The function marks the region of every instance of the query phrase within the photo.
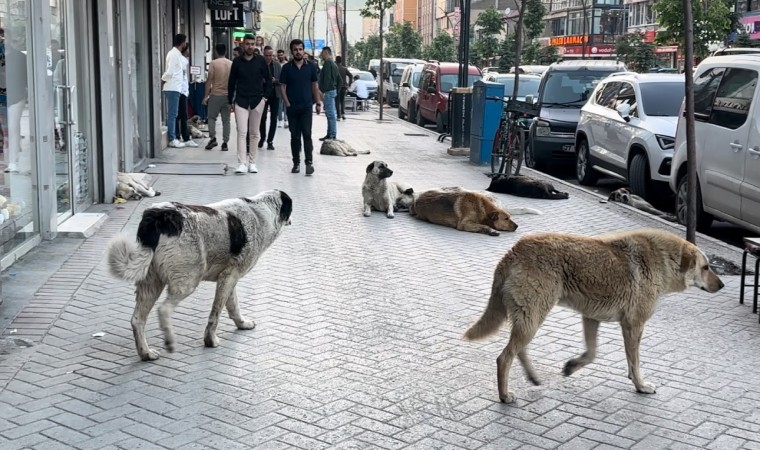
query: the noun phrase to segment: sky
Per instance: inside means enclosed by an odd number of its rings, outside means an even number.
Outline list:
[[[309,10],[311,12],[311,2],[314,0],[263,0],[262,28],[262,32],[268,35],[277,30],[279,26],[286,27],[288,22],[283,16],[290,18],[294,17],[300,8],[299,3],[310,3]],[[362,8],[365,4],[365,0],[346,0],[347,4],[347,10],[357,10]],[[326,0],[316,0],[317,11],[324,11]],[[342,4],[342,0],[337,0]],[[298,16],[300,21],[301,15]]]

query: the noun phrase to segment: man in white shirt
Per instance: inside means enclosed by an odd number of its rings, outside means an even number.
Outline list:
[[[186,145],[178,139],[176,134],[176,124],[179,108],[180,95],[189,90],[187,70],[189,62],[183,55],[183,51],[187,46],[187,37],[183,34],[177,34],[174,38],[173,43],[174,47],[169,51],[166,57],[166,69],[161,78],[163,83],[163,91],[166,99],[167,111],[167,130],[169,147],[182,148]]]
[[[362,100],[367,99],[369,95],[367,86],[365,81],[360,79],[359,75],[355,75],[354,80],[349,89],[349,93],[358,98]]]

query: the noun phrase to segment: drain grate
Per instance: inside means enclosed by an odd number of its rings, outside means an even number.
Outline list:
[[[418,136],[423,137],[428,136],[428,134],[420,133],[404,133],[405,136]]]

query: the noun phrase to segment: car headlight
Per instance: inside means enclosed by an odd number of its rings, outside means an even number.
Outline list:
[[[547,121],[539,119],[535,121],[536,125],[536,135],[539,136],[546,136],[550,134],[550,125]]]
[[[670,150],[674,149],[675,145],[675,140],[673,137],[662,135],[656,135],[656,138],[658,143],[662,150]]]

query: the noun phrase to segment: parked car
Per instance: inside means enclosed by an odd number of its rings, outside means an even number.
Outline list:
[[[538,96],[538,91],[541,79],[541,77],[536,75],[523,74],[521,73],[519,77],[518,95],[517,98],[520,101],[525,101],[526,96],[530,95],[534,97],[534,98]],[[486,81],[502,84],[505,86],[504,93],[505,100],[510,99],[514,91],[514,84],[515,74],[503,74],[491,72],[483,75],[483,80]]]
[[[398,111],[398,116],[402,119],[407,118],[409,122],[415,122],[416,118],[415,114],[416,110],[417,91],[418,91],[420,78],[424,64],[419,63],[406,66],[400,80]]]
[[[399,88],[401,77],[405,68],[409,65],[419,63],[424,64],[425,60],[400,58],[385,58],[382,60],[383,70],[383,94],[383,102],[393,106],[398,105],[399,101]]]
[[[760,53],[760,48],[746,47],[733,47],[731,48],[723,48],[715,51],[711,56],[726,56],[730,55],[751,54],[755,54]]]
[[[450,91],[457,86],[458,80],[459,64],[450,62],[436,62],[434,63],[426,63],[423,68],[417,98],[416,123],[421,126],[430,123],[436,123],[436,130],[440,133],[445,132],[448,127],[449,116],[448,101]],[[471,64],[468,68],[468,79],[467,84],[470,88],[482,76],[480,70]]]
[[[379,73],[380,63],[380,59],[370,59],[368,66],[366,70],[370,73],[373,68],[377,73]]]
[[[760,114],[760,93],[757,88],[760,69],[760,55],[744,54],[738,55],[710,57],[701,62],[694,80],[697,194],[697,228],[702,231],[708,229],[715,217],[760,233],[760,130],[757,125]],[[669,187],[676,193],[675,207],[678,222],[686,224],[687,187],[686,120],[679,114]]]
[[[498,73],[499,71],[499,67],[495,67],[494,66],[490,67],[486,67],[482,68],[482,73],[485,74],[491,72]]]
[[[657,189],[653,181],[663,186],[669,181],[678,115],[684,96],[684,75],[621,73],[611,75],[599,83],[588,102],[582,107],[576,133],[576,175],[579,182],[585,185],[595,185],[600,173],[627,181],[633,193],[649,200]]]
[[[580,114],[580,110],[589,98],[597,83],[612,73],[626,71],[625,65],[619,62],[606,60],[566,60],[551,64],[541,79],[537,103],[530,98],[525,100],[535,103],[538,113],[531,126],[525,154],[525,163],[529,168],[540,169],[557,161],[570,161],[575,159],[575,133]]]
[[[543,65],[520,65],[519,68],[521,74],[532,74],[541,76],[548,70],[549,66]],[[515,73],[514,67],[511,67],[509,73]]]
[[[349,68],[352,78],[356,75],[359,75],[360,79],[365,82],[368,91],[369,99],[377,99],[377,94],[378,86],[377,82],[370,72],[366,71],[362,71],[350,68]]]

